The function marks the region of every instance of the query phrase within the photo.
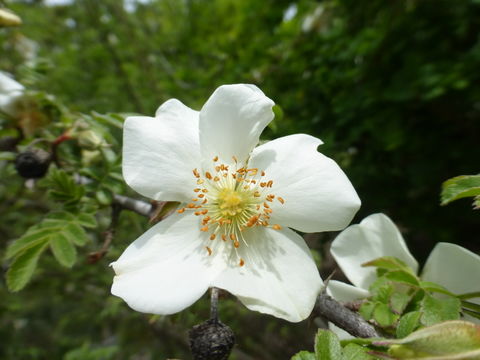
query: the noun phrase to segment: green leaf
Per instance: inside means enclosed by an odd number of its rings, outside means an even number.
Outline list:
[[[368,354],[369,349],[365,347],[361,346],[357,344],[349,343],[343,350],[343,359],[346,360],[374,360],[375,358]]]
[[[360,314],[363,318],[368,320],[372,318],[373,312],[377,304],[376,302],[366,301],[360,307],[359,312]]]
[[[76,205],[79,203],[85,192],[84,187],[81,185],[76,183],[73,178],[64,171],[56,169],[52,169],[49,173],[49,176],[45,179],[44,184],[49,190],[48,195],[54,200],[62,203],[66,207],[71,207]]]
[[[20,290],[28,283],[32,276],[37,265],[39,257],[45,249],[47,245],[46,241],[37,244],[24,251],[17,257],[14,260],[10,266],[6,274],[6,280],[9,291],[15,292]]]
[[[453,201],[461,198],[477,196],[480,195],[480,175],[464,175],[452,178],[446,181],[442,184],[441,201],[441,205],[445,205]]]
[[[85,245],[88,239],[88,237],[84,229],[77,223],[69,223],[65,228],[65,235],[68,239],[69,241],[73,242],[76,246],[81,246]]]
[[[341,347],[340,342],[336,334],[329,330],[319,329],[315,341],[315,353],[318,360],[342,360],[342,351]]]
[[[461,307],[461,301],[455,297],[451,297],[443,299],[438,299],[426,293],[421,304],[421,309],[423,313],[421,319],[422,325],[429,326],[443,321],[450,320],[454,320],[459,319]]]
[[[479,298],[480,298],[480,292],[470,292],[472,293],[467,293],[458,295],[459,298],[462,299]]]
[[[50,247],[54,255],[58,262],[64,266],[68,267],[72,267],[75,262],[76,258],[76,250],[74,246],[64,234],[60,233],[56,233],[51,237],[50,242]]]
[[[381,257],[365,263],[360,266],[365,267],[371,267],[369,266],[376,267],[381,269],[390,270],[402,270],[413,274],[413,270],[403,261],[394,257],[386,256],[385,257]]]
[[[427,358],[431,357],[436,360],[469,359],[478,359],[480,356],[480,326],[469,322],[455,320],[457,321],[447,321],[415,331],[403,339],[391,340],[384,340],[373,342],[378,346],[390,346],[389,354],[399,359],[412,359]]]
[[[387,327],[393,325],[398,318],[399,316],[393,313],[390,309],[387,304],[379,303],[378,303],[373,312],[373,318],[379,325],[383,327]]]
[[[455,296],[456,295],[452,293],[442,286],[436,283],[425,281],[420,281],[420,287],[424,290],[428,292],[432,292],[439,293],[451,296]]]
[[[316,360],[316,358],[315,354],[307,351],[301,351],[292,357],[291,360]]]
[[[397,314],[402,314],[412,297],[411,295],[399,292],[394,292],[390,298],[390,307],[393,312]]]
[[[99,189],[95,194],[95,196],[99,204],[106,206],[111,204],[113,200],[113,196],[111,192],[105,189]]]
[[[36,226],[31,228],[20,238],[11,243],[8,247],[5,255],[5,259],[9,259],[28,249],[37,245],[48,241],[48,237],[51,233],[51,229],[46,228],[46,229]]]
[[[84,227],[89,228],[94,228],[97,226],[97,222],[95,218],[92,214],[86,213],[81,213],[83,214],[79,214],[77,218],[77,222]]]
[[[400,319],[396,330],[396,334],[398,338],[403,338],[407,336],[411,333],[416,329],[417,329],[420,324],[420,318],[422,314],[420,311],[413,311],[403,315]]]
[[[417,277],[411,271],[399,270],[393,270],[395,271],[390,271],[385,274],[384,276],[388,279],[395,282],[403,283],[408,285],[417,286],[419,285],[419,281]]]

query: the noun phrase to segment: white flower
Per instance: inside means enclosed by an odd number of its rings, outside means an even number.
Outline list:
[[[12,117],[16,115],[17,102],[24,96],[24,86],[14,80],[4,73],[0,71],[0,112],[6,113]]]
[[[139,193],[156,200],[178,201],[184,203],[177,212],[154,226],[128,247],[119,259],[112,264],[116,274],[111,292],[122,298],[135,310],[149,313],[170,314],[183,310],[201,297],[209,287],[222,288],[237,296],[244,305],[251,309],[296,322],[309,316],[322,282],[308,248],[302,238],[288,227],[305,232],[339,230],[348,225],[360,205],[360,201],[350,182],[335,162],[315,150],[323,142],[311,136],[300,134],[284,137],[256,147],[260,134],[274,116],[272,109],[274,103],[254,85],[239,84],[220,86],[198,113],[175,99],[168,100],[157,111],[155,117],[128,117],[124,126],[123,172],[126,182]]]
[[[369,297],[368,288],[376,278],[376,269],[372,267],[361,267],[361,264],[383,256],[395,257],[405,262],[414,272],[418,272],[418,263],[409,251],[401,234],[393,222],[385,214],[373,214],[364,219],[360,224],[350,226],[339,234],[333,242],[331,248],[331,252],[336,261],[353,286],[334,280],[329,282],[328,291],[336,300],[347,302]],[[420,275],[423,281],[434,282],[443,286],[451,292],[458,294],[466,293],[480,290],[480,284],[478,274],[480,274],[480,257],[460,246],[449,243],[438,243],[430,254]],[[470,301],[477,302],[477,300],[473,299]]]

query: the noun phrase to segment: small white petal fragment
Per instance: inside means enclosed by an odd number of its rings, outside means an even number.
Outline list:
[[[448,290],[457,294],[467,293],[480,291],[480,256],[460,246],[449,243],[438,243],[430,254],[426,262],[421,275],[422,280],[438,283],[448,289]],[[480,303],[480,298],[468,300]]]
[[[315,232],[340,230],[346,227],[350,222],[360,206],[360,200],[349,180],[336,163],[317,151],[317,147],[322,143],[319,139],[303,134],[296,134],[276,139],[258,147],[253,152],[248,166],[265,170],[266,174],[274,180],[272,184],[266,183],[266,187],[272,187],[272,191],[282,196],[272,204],[272,221],[304,232]]]
[[[147,117],[130,117],[125,121],[124,128],[123,163],[123,175],[127,184],[140,194],[156,200],[171,201],[190,201],[192,188],[195,188],[195,179],[192,175],[192,169],[196,168],[200,163],[198,132],[198,112],[192,110],[175,99],[166,101],[157,111],[155,118]]]
[[[244,261],[244,265],[240,267],[238,261],[231,262],[226,270],[222,271],[212,285],[225,289],[239,298],[242,303],[249,309],[272,315],[293,322],[298,322],[308,317],[312,310],[322,284],[318,271],[304,240],[297,234],[290,229],[274,230],[264,227],[248,229],[244,235],[248,236],[248,246],[241,246],[238,250],[238,254]]]
[[[331,252],[336,261],[349,280],[356,286],[367,290],[369,286],[376,278],[376,273],[374,267],[361,267],[361,264],[383,256],[392,256],[398,258],[403,261],[416,272],[418,268],[418,264],[409,251],[401,234],[395,225],[388,217],[383,214],[373,214],[364,219],[360,224],[350,226],[337,236],[333,242],[331,248]]]

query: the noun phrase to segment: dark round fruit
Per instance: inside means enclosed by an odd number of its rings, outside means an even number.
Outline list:
[[[37,149],[30,149],[18,154],[15,160],[15,167],[19,175],[23,177],[28,179],[35,178],[39,178],[43,177],[46,173],[51,162],[51,154],[44,150],[36,148]]]
[[[235,341],[234,333],[228,326],[215,319],[210,319],[205,322],[195,326],[189,331],[190,345],[191,350],[194,360],[226,360],[229,356]]]

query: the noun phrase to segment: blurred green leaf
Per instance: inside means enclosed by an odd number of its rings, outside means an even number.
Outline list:
[[[396,336],[399,338],[403,338],[407,336],[415,330],[417,329],[420,324],[420,318],[422,314],[421,311],[414,311],[404,314],[400,319],[396,331]]]
[[[51,234],[50,240],[49,241],[50,247],[55,257],[59,263],[66,267],[72,267],[75,262],[76,258],[76,251],[75,247],[67,236],[60,232]],[[64,230],[68,230],[67,228]]]
[[[47,242],[43,241],[27,249],[14,259],[7,272],[6,277],[8,289],[13,292],[16,292],[22,289],[30,280],[36,268],[40,256],[47,246]]]
[[[329,330],[319,329],[316,336],[315,341],[315,352],[317,360],[337,360],[342,359],[342,351],[341,347],[340,342],[336,334]]]
[[[455,320],[460,318],[461,303],[459,299],[454,297],[449,297],[442,299],[438,299],[428,294],[425,294],[421,306],[422,315],[421,320],[422,324],[428,326],[433,325],[440,322],[448,320]]]
[[[313,353],[306,351],[301,351],[292,357],[291,360],[315,360],[317,359],[314,353]]]
[[[452,178],[446,181],[442,184],[441,201],[441,205],[445,205],[455,200],[467,197],[472,197],[480,195],[480,175],[464,175]]]

